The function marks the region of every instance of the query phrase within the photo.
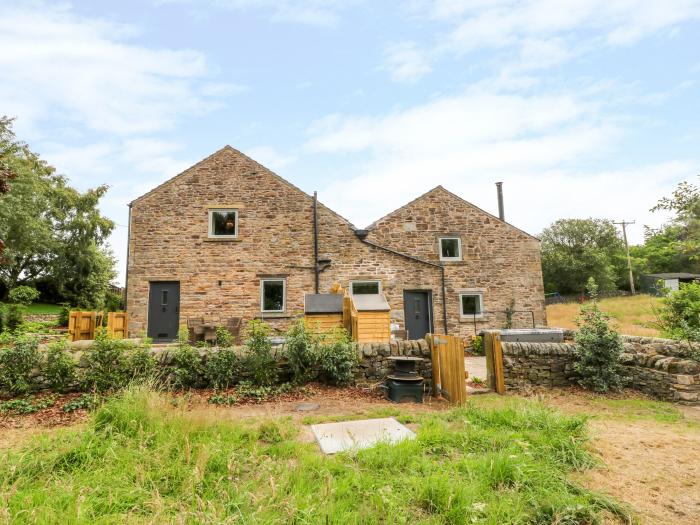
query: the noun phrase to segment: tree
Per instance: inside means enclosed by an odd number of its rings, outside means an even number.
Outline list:
[[[603,291],[613,290],[626,282],[624,243],[613,223],[609,220],[588,218],[590,219],[560,219],[544,230],[540,237],[541,241],[543,274],[546,292],[579,293],[584,291],[588,278],[593,277]]]
[[[671,291],[662,301],[662,306],[657,313],[659,326],[665,336],[681,340],[700,342],[700,283],[681,283],[678,291]]]
[[[687,272],[696,273],[700,272],[700,188],[686,181],[679,184],[670,197],[664,197],[650,211],[668,211],[673,213],[673,217],[669,223],[656,230],[647,228],[644,246],[637,250],[638,254],[646,259],[648,273],[671,272]]]
[[[56,288],[65,298],[76,305],[89,307],[100,306],[109,282],[114,276],[114,259],[106,247],[106,240],[114,227],[113,221],[102,216],[98,209],[99,199],[108,191],[105,185],[81,193],[70,187],[64,177],[56,174],[54,169],[23,145],[14,140],[10,119],[0,119],[0,139],[4,140],[1,152],[3,168],[12,174],[12,190],[0,199],[0,236],[5,242],[4,260],[0,268],[0,282],[3,286],[5,295],[13,288],[21,284],[32,283],[41,278],[52,280]]]

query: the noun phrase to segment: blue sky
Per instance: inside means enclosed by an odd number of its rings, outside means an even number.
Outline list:
[[[106,182],[111,187],[102,209],[119,224],[111,240],[123,280],[128,202],[228,143],[246,153],[308,192],[318,190],[322,201],[361,227],[438,184],[489,211],[496,212],[495,181],[504,181],[507,220],[534,234],[559,217],[590,217],[637,220],[629,233],[634,243],[643,240],[643,225],[657,225],[665,219],[648,209],[681,180],[695,180],[700,170],[700,0],[450,0],[391,2],[352,0],[174,0],[43,2],[0,1],[0,113],[16,117],[16,132],[81,190]]]

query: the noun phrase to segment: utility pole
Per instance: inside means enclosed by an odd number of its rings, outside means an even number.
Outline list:
[[[613,222],[617,225],[621,225],[623,234],[624,243],[625,243],[627,259],[629,275],[631,292],[634,296],[635,290],[634,280],[631,260],[628,241],[626,233],[626,226],[635,224],[635,221],[627,221],[623,220],[620,222]]]

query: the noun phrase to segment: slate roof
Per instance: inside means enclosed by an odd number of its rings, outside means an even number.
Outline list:
[[[305,299],[305,314],[334,313],[343,313],[343,296],[340,294],[306,294]]]
[[[670,272],[672,273],[665,273],[649,274],[646,276],[661,279],[700,279],[700,274],[696,274],[681,272],[674,272],[676,273]]]
[[[352,297],[355,306],[358,311],[387,311],[391,309],[386,299],[383,294],[357,294]]]

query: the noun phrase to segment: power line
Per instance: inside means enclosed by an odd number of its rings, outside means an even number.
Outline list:
[[[623,219],[622,221],[613,223],[617,225],[621,225],[623,234],[624,241],[626,249],[628,267],[631,293],[634,295],[636,293],[635,290],[634,280],[631,260],[628,241],[626,231],[626,226],[635,224],[635,221],[626,221]]]

